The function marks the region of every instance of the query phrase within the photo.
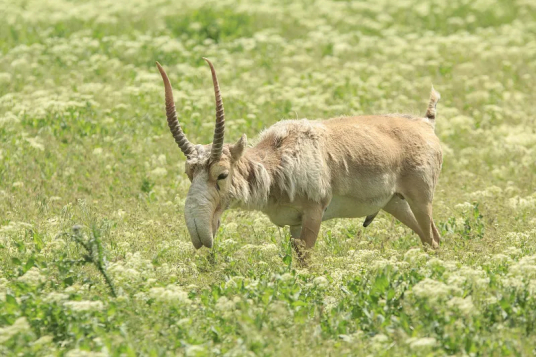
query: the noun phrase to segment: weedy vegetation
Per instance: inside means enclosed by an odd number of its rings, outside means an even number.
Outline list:
[[[536,115],[536,3],[532,1],[316,1],[302,0],[224,1],[1,0],[0,41],[0,355],[72,356],[167,355],[205,356],[346,355],[422,356],[465,355],[527,356],[536,354]],[[275,228],[263,214],[227,210],[212,249],[194,250],[184,219],[185,196],[190,184],[184,172],[184,158],[170,136],[163,108],[162,82],[154,61],[164,64],[173,84],[179,120],[191,142],[211,143],[214,125],[214,100],[210,75],[202,56],[216,64],[226,110],[226,142],[236,142],[244,132],[251,138],[278,120],[400,112],[423,116],[431,82],[441,94],[436,131],[442,143],[444,162],[434,200],[434,218],[442,239],[439,250],[426,250],[411,230],[382,212],[364,229],[360,218],[324,222],[307,268],[296,264],[287,229]]]

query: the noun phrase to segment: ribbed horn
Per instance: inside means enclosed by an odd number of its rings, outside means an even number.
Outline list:
[[[211,161],[217,161],[221,158],[224,140],[225,123],[223,102],[222,101],[219,85],[215,70],[212,64],[208,59],[203,57],[203,59],[207,62],[211,69],[214,88],[216,105],[216,121],[212,146],[211,151]]]
[[[160,64],[157,61],[156,64],[161,75],[164,83],[165,89],[165,99],[166,113],[168,125],[171,132],[175,141],[178,145],[181,150],[185,155],[188,159],[195,151],[195,148],[193,144],[189,142],[181,127],[177,118],[171,84],[168,77],[166,73]]]

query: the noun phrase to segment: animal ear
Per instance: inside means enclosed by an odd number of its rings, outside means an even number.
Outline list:
[[[247,144],[247,139],[246,134],[243,134],[241,138],[237,141],[237,143],[231,146],[230,149],[231,154],[232,158],[234,161],[238,161],[241,157]]]

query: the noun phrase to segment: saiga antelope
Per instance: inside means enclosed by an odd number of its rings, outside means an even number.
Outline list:
[[[232,206],[263,211],[277,227],[290,226],[290,233],[299,256],[304,252],[301,247],[310,248],[315,245],[322,221],[334,218],[353,218],[366,216],[366,227],[382,208],[417,233],[422,242],[435,248],[439,246],[440,237],[432,217],[432,201],[442,164],[442,153],[439,140],[434,132],[437,102],[441,96],[432,88],[428,107],[424,118],[407,115],[384,115],[341,117],[322,121],[298,120],[286,120],[278,122],[261,133],[257,145],[247,148],[245,134],[234,144],[224,144],[224,108],[215,69],[209,60],[205,59],[211,69],[216,101],[216,121],[212,145],[194,145],[186,137],[177,118],[170,81],[162,67],[157,63],[165,88],[165,102],[168,125],[177,144],[186,157],[185,171],[191,183],[185,205],[185,221],[195,248],[212,247],[223,211]]]

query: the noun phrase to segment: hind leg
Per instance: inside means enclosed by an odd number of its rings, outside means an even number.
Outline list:
[[[418,180],[413,180],[407,190],[403,193],[421,230],[421,240],[423,244],[428,244],[434,248],[439,248],[439,235],[433,222],[432,213],[432,207],[433,189],[421,180],[421,185]]]
[[[437,248],[440,246],[435,241],[433,237],[432,220],[432,206],[431,202],[427,203],[422,203],[418,201],[410,201],[409,203],[412,211],[421,229],[422,233],[421,240],[423,244],[429,244],[432,248]]]
[[[428,244],[433,248],[439,248],[439,234],[433,222],[432,213],[433,213],[432,204],[435,186],[439,173],[439,168],[430,167],[426,167],[416,168],[415,171],[407,173],[399,184],[399,191],[407,201],[421,230],[421,240],[423,244]]]
[[[433,238],[435,242],[438,246],[440,242],[440,235],[438,230],[433,220],[432,219],[431,226],[432,226]]]
[[[411,229],[422,239],[423,234],[421,229],[407,201],[395,195],[387,204],[383,209],[385,211],[392,215],[402,223]]]

